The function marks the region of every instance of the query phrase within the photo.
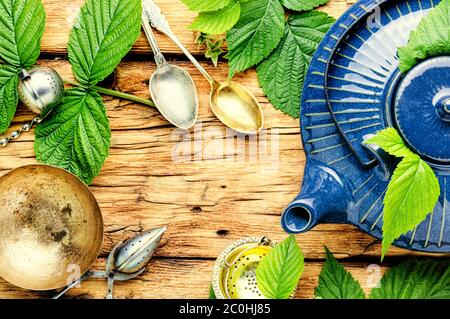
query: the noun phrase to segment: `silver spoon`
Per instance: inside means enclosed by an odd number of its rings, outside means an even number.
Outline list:
[[[190,75],[183,69],[177,66],[171,65],[166,61],[157,43],[147,18],[143,12],[142,21],[142,26],[153,51],[157,69],[150,79],[149,88],[151,96],[159,112],[172,124],[182,129],[189,129],[195,124],[198,114],[198,97],[195,85]]]
[[[154,28],[168,36],[183,52],[188,58],[209,82],[211,86],[210,101],[211,109],[219,120],[227,126],[238,132],[249,134],[253,134],[258,132],[263,128],[264,119],[262,110],[254,95],[247,89],[241,85],[232,81],[228,81],[219,83],[207,72],[184,46],[174,34],[160,8],[151,0],[143,0],[143,12]]]

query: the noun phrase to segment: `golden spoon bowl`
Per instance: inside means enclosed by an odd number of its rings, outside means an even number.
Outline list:
[[[227,126],[238,132],[249,134],[253,134],[258,132],[262,129],[264,121],[261,108],[258,102],[252,93],[247,89],[238,83],[229,81],[231,82],[218,83],[214,82],[212,85],[212,89],[210,97],[210,102],[211,108],[216,117]]]
[[[100,251],[103,240],[103,223],[100,209],[94,197],[88,188],[77,177],[62,169],[46,165],[30,165],[15,169],[0,178],[0,276],[9,282],[22,288],[33,290],[48,290],[60,288],[83,275],[92,265]]]

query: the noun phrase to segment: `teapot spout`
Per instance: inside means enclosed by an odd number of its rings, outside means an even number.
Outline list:
[[[310,160],[306,166],[303,183],[302,191],[287,208],[282,215],[281,222],[283,228],[287,233],[294,234],[298,234],[303,233],[311,229],[321,222],[333,221],[334,222],[345,222],[346,210],[351,198],[350,193],[344,180],[339,176],[337,172],[322,162]],[[333,214],[332,219],[330,214]]]

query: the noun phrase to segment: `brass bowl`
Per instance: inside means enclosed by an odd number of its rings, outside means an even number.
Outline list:
[[[17,168],[0,177],[0,277],[19,287],[32,290],[50,290],[60,288],[83,275],[92,265],[99,253],[103,242],[103,221],[99,206],[93,195],[85,184],[75,176],[64,170],[56,167],[45,165],[30,165]]]

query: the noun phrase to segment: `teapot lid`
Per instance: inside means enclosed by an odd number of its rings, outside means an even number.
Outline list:
[[[450,56],[443,56],[429,59],[421,63],[410,70],[400,83],[396,91],[396,95],[394,103],[394,113],[395,123],[404,139],[415,152],[428,160],[442,165],[450,164]]]

